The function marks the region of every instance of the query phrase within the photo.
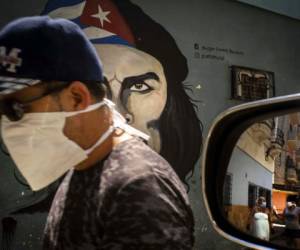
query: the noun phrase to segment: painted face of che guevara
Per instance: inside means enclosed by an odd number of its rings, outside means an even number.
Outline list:
[[[167,97],[167,85],[162,65],[152,56],[134,48],[120,45],[100,45],[94,45],[103,63],[104,76],[108,86],[108,96],[116,105],[118,110],[128,121],[132,126],[150,135],[149,145],[156,151],[160,152],[160,137],[156,122],[159,118],[165,106]]]

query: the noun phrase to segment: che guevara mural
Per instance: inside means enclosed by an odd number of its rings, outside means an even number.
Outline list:
[[[193,102],[186,93],[184,81],[188,73],[186,59],[179,49],[173,37],[158,23],[151,18],[138,6],[127,0],[49,0],[42,14],[56,18],[60,17],[70,19],[79,25],[95,46],[104,66],[105,81],[108,89],[110,99],[116,103],[118,111],[126,118],[129,124],[151,136],[148,144],[169,161],[183,181],[187,174],[193,169],[196,162],[199,157],[202,138],[201,124],[196,115]]]
[[[196,105],[186,92],[188,88],[185,83],[188,72],[187,60],[180,50],[171,34],[161,25],[146,14],[146,10],[142,10],[139,6],[128,0],[49,0],[45,5],[41,14],[50,16],[54,18],[66,18],[78,24],[93,43],[102,61],[104,68],[105,83],[108,90],[108,98],[114,102],[118,110],[126,119],[129,124],[150,136],[149,145],[169,162],[181,179],[185,182],[187,177],[193,170],[200,156],[202,141],[202,125],[196,114]],[[5,219],[10,218],[17,214],[25,214],[43,211],[48,211],[57,186],[55,184],[50,187],[33,194],[28,191],[21,192],[23,201],[18,204],[11,202],[6,203],[5,208],[0,213]],[[2,234],[9,239],[17,221],[5,221],[8,231]],[[14,170],[14,177],[18,176]],[[21,176],[17,181],[20,183]],[[80,64],[80,61],[73,63]]]

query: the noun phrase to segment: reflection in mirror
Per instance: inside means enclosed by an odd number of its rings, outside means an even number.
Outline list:
[[[242,231],[264,240],[273,242],[275,244],[287,247],[296,248],[300,248],[300,197],[299,193],[300,189],[300,113],[292,113],[284,116],[276,117],[258,122],[249,127],[240,137],[236,144],[232,154],[225,178],[223,188],[223,202],[224,212],[229,222]]]

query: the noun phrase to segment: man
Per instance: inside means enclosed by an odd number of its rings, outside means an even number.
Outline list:
[[[113,108],[113,104],[105,99],[105,89],[102,84],[102,67],[95,50],[77,25],[69,21],[61,19],[54,20],[46,17],[31,17],[18,20],[7,25],[0,33],[0,73],[1,127],[3,139],[13,160],[32,188],[37,190],[46,186],[68,172],[58,190],[48,217],[44,240],[44,249],[187,249],[191,249],[193,242],[193,217],[185,190],[178,177],[165,160],[149,148],[140,137],[147,139],[144,134],[125,124],[124,120]]]
[[[300,222],[299,224],[300,216],[300,208],[298,207],[297,206],[295,201],[287,201],[287,205],[283,212],[283,214],[285,225],[285,229],[284,234],[286,237],[286,244],[290,247],[294,247],[298,249],[300,246]]]

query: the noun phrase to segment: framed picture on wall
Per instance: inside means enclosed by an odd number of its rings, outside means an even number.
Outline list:
[[[275,90],[274,73],[269,71],[262,70],[256,69],[240,66],[231,66],[232,80],[232,99],[240,100],[245,101],[250,101],[269,98],[275,96]]]

